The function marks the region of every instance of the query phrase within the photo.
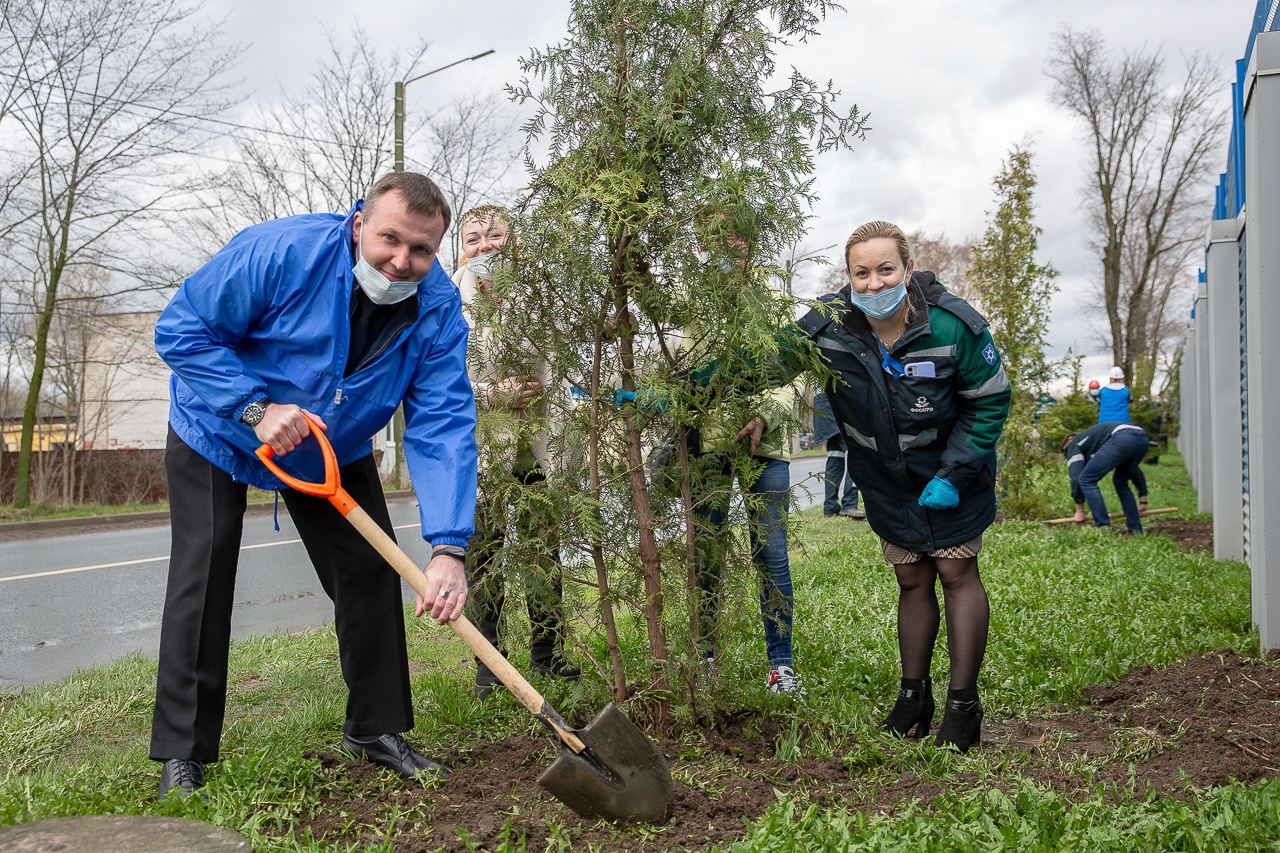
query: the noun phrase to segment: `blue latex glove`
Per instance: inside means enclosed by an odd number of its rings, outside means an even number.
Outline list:
[[[959,503],[959,493],[957,488],[947,479],[935,476],[925,488],[918,500],[919,505],[930,509],[943,510],[955,508]]]
[[[651,389],[643,389],[637,392],[620,389],[615,389],[614,396],[615,405],[620,407],[625,403],[638,401],[638,408],[645,412],[665,412],[667,408],[667,400],[657,392]]]

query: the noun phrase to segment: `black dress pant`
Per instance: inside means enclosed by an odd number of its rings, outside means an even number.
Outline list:
[[[170,427],[166,455],[172,530],[172,549],[161,633],[159,668],[150,755],[156,761],[174,758],[216,762],[224,716],[233,600],[247,489],[186,445]],[[400,579],[394,570],[327,500],[287,490],[281,493],[325,591],[334,604],[341,670],[349,691],[344,732],[358,737],[411,730],[413,723]],[[343,487],[388,535],[394,535],[375,465],[370,455],[339,469]]]

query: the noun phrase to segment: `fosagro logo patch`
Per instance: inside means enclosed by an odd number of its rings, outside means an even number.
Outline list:
[[[916,401],[916,405],[910,410],[914,413],[919,414],[935,411],[927,398],[923,396],[919,396]]]

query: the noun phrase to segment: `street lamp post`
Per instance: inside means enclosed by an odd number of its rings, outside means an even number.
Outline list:
[[[403,153],[405,110],[405,88],[410,83],[432,75],[465,62],[473,61],[494,53],[493,48],[484,52],[464,58],[408,79],[395,82],[394,95],[394,170],[398,172],[403,171],[404,165]]]
[[[494,53],[493,48],[484,52],[464,58],[405,80],[394,83],[394,172],[404,171],[404,155],[405,89],[408,84],[466,62],[473,61]],[[403,408],[399,407],[393,417],[394,455],[393,477],[397,489],[402,485],[403,458],[402,439],[404,432],[404,421]]]

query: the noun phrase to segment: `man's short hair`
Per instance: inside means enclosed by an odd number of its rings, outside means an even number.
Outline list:
[[[1061,451],[1065,454],[1069,446],[1076,437],[1076,433],[1070,433],[1064,437],[1061,444]]]
[[[451,209],[439,187],[427,176],[414,172],[393,172],[384,175],[377,180],[365,196],[364,211],[366,217],[381,197],[390,191],[398,191],[405,203],[407,210],[412,214],[430,217],[439,214],[443,220],[444,232],[448,231],[451,219]]]

